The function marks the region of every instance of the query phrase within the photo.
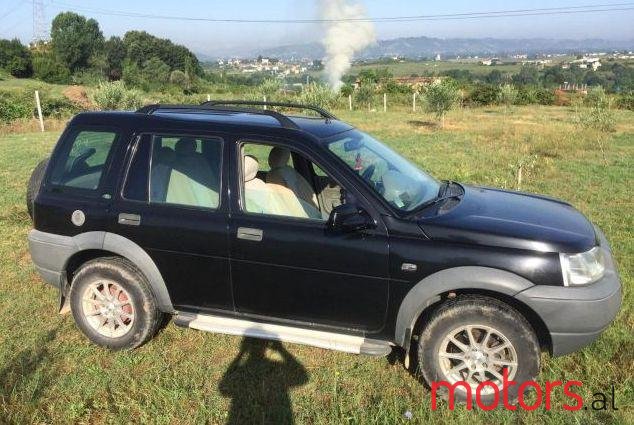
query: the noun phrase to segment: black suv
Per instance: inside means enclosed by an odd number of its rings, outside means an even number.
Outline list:
[[[406,350],[405,365],[416,359],[425,381],[467,381],[474,388],[486,379],[501,384],[504,369],[515,382],[532,379],[539,371],[540,350],[562,356],[594,341],[616,316],[621,301],[621,287],[607,240],[601,231],[569,204],[548,197],[436,180],[372,137],[339,120],[320,108],[302,105],[226,101],[192,105],[149,105],[136,112],[83,112],[72,119],[47,162],[36,169],[30,183],[28,201],[35,228],[29,235],[31,257],[44,280],[60,289],[61,305],[68,303],[78,327],[94,343],[116,349],[137,347],[151,338],[169,314],[177,325],[215,332],[300,343],[354,353],[385,355],[397,346]],[[293,116],[279,112],[295,108],[315,115]]]

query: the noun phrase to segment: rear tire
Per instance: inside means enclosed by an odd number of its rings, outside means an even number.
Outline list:
[[[107,257],[88,261],[78,269],[72,281],[70,296],[70,306],[76,324],[88,339],[95,344],[117,350],[137,348],[153,337],[164,320],[164,314],[158,310],[157,303],[145,276],[130,262],[120,257]]]
[[[35,197],[39,191],[44,174],[50,158],[46,158],[38,163],[32,172],[27,185],[26,199],[27,209],[29,215],[33,220],[33,213]]]
[[[503,403],[503,386],[502,382],[503,368],[507,369],[509,381],[516,381],[515,385],[509,385],[507,400],[513,404],[517,399],[519,385],[526,381],[534,380],[539,372],[540,362],[540,345],[533,329],[526,319],[512,307],[494,298],[474,295],[463,295],[440,306],[432,315],[420,333],[417,348],[418,365],[424,379],[430,387],[434,382],[444,381],[452,385],[457,381],[466,381],[471,388],[472,401],[476,402],[476,389],[481,381],[492,381],[498,385],[499,393],[499,404]],[[482,386],[480,401],[488,407],[496,401],[492,386]],[[455,401],[466,402],[468,395],[467,390],[461,385],[454,390]],[[438,390],[438,395],[446,401],[448,394],[447,389],[442,385]],[[469,338],[469,331],[473,337]]]

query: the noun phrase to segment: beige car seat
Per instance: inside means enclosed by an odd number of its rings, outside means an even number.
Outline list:
[[[268,173],[266,179],[268,183],[284,186],[294,192],[297,197],[313,207],[318,209],[317,197],[313,188],[305,178],[292,167],[288,165],[290,157],[290,150],[279,147],[274,147],[269,154],[268,162],[271,169]]]
[[[257,173],[259,169],[259,164],[256,158],[250,155],[246,155],[243,162],[244,172],[245,209],[249,212],[303,218],[317,218],[321,219],[322,216],[319,210],[301,200],[289,189],[280,185],[266,183],[257,177]]]

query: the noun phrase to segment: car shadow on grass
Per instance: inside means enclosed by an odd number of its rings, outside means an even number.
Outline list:
[[[219,384],[219,390],[222,395],[232,398],[226,424],[268,423],[275,424],[294,424],[294,417],[289,392],[291,388],[306,384],[309,378],[306,370],[296,358],[292,355],[277,341],[270,341],[248,338],[243,338],[239,353],[229,366]]]
[[[0,365],[0,403],[11,402],[12,397],[28,397],[28,401],[33,403],[40,399],[45,391],[49,383],[49,378],[52,371],[48,366],[52,358],[49,348],[48,343],[55,339],[58,329],[56,328],[44,333],[36,339],[30,347],[24,349],[8,359]]]

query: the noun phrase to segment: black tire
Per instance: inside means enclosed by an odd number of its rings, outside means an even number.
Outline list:
[[[46,158],[38,163],[32,172],[27,185],[26,199],[27,209],[29,215],[33,220],[33,211],[34,201],[40,188],[43,177],[50,158]]]
[[[533,380],[539,372],[540,364],[540,345],[533,329],[524,316],[507,304],[494,298],[474,295],[463,295],[444,303],[434,312],[420,332],[417,347],[417,356],[418,366],[423,378],[430,387],[433,382],[450,381],[442,370],[439,352],[446,336],[462,326],[471,325],[481,325],[493,328],[503,334],[512,345],[517,357],[517,370],[512,380],[518,383],[508,387],[508,401],[515,404],[517,398],[519,385],[523,382]],[[464,387],[458,385],[454,392],[456,402],[467,402],[467,392]],[[494,394],[483,394],[480,399],[483,404],[488,406],[495,402]],[[438,396],[446,400],[448,395],[447,389],[443,386],[438,388]],[[502,384],[500,385],[499,405],[503,404]],[[451,367],[459,364],[460,360],[452,360]],[[472,398],[475,407],[476,395],[472,390]],[[481,339],[476,341],[482,343]]]
[[[70,306],[75,322],[84,335],[95,344],[116,350],[137,348],[146,342],[154,336],[163,322],[165,314],[158,309],[156,300],[144,275],[133,265],[128,261],[119,257],[104,257],[89,261],[82,265],[75,274],[73,278],[70,293]],[[85,312],[82,297],[87,288],[99,281],[108,281],[116,283],[129,294],[130,303],[134,313],[134,318],[127,333],[118,337],[110,337],[101,334],[90,324]]]

